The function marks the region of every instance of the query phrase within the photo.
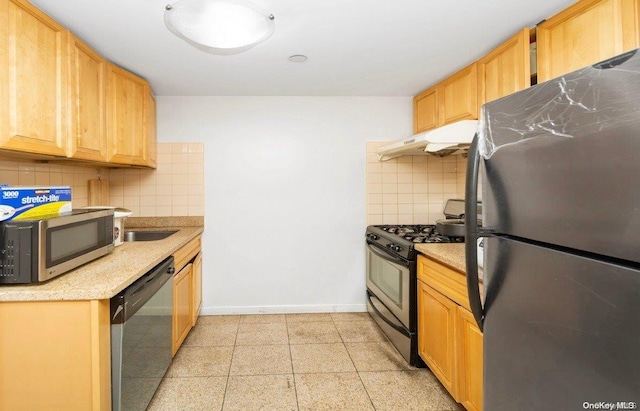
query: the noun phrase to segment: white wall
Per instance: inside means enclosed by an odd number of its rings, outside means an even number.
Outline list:
[[[203,142],[205,147],[205,211],[203,301],[203,314],[231,313],[357,311],[365,311],[365,270],[364,233],[366,225],[365,185],[366,141],[393,140],[412,134],[412,101],[410,97],[157,97],[158,137],[160,142]]]

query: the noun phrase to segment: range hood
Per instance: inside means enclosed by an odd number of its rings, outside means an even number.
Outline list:
[[[381,147],[377,151],[380,161],[384,161],[404,155],[423,155],[428,154],[442,157],[443,156],[466,153],[476,132],[478,125],[478,120],[462,120],[432,130],[414,135],[409,138],[397,141]]]

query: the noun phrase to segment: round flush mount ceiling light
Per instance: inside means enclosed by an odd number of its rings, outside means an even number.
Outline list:
[[[302,63],[306,61],[307,61],[307,56],[303,55],[293,55],[288,58],[289,60],[290,61],[296,63]]]
[[[236,54],[247,50],[270,37],[275,28],[274,16],[261,10],[247,0],[180,0],[165,7],[164,20],[166,25],[170,31],[193,46],[203,51],[216,54]]]

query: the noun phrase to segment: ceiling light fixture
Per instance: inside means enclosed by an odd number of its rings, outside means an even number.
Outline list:
[[[293,55],[289,57],[289,61],[296,63],[302,63],[306,61],[307,60],[307,56],[303,55]]]
[[[164,20],[166,25],[170,31],[193,46],[205,52],[228,55],[240,53],[249,49],[270,37],[275,27],[273,14],[266,13],[247,0],[180,0],[165,7]]]

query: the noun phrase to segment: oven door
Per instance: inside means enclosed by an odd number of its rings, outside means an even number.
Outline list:
[[[367,278],[367,287],[402,324],[409,329],[410,325],[410,299],[411,263],[405,260],[388,253],[372,244],[367,243],[367,260],[366,264]]]

